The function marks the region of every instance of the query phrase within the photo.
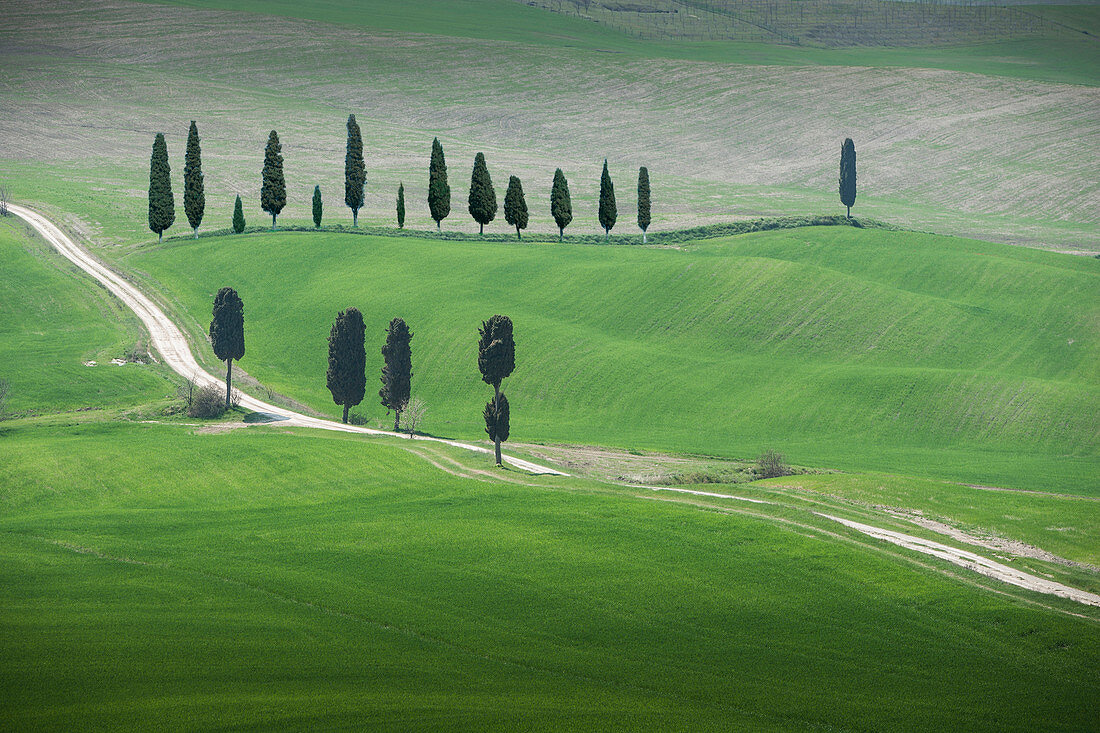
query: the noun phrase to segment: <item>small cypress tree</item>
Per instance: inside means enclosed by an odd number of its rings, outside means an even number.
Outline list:
[[[163,133],[157,133],[154,140],[151,157],[148,199],[148,224],[151,231],[158,234],[158,241],[162,240],[163,232],[173,224],[175,219],[174,200],[171,188],[170,167],[166,143]]]
[[[488,401],[483,411],[483,417],[486,425],[485,430],[491,440],[497,448],[496,453],[497,465],[501,465],[499,446],[501,442],[505,442],[509,438],[510,418],[510,407],[506,396],[502,391],[497,399]]]
[[[281,153],[281,145],[276,130],[271,130],[265,150],[265,157],[262,177],[261,200],[261,209],[272,216],[272,229],[275,230],[277,216],[286,205],[286,187],[283,169],[283,157]]]
[[[218,359],[227,362],[226,385],[226,409],[230,409],[232,362],[235,358],[238,362],[245,355],[243,303],[236,291],[229,287],[223,287],[218,291],[213,304],[213,318],[210,325],[209,334],[214,353]]]
[[[321,193],[319,185],[316,185],[313,195],[312,204],[312,210],[313,220],[315,224],[315,228],[319,228],[321,224],[323,211],[323,205]]]
[[[386,340],[382,348],[384,360],[381,377],[382,387],[379,392],[382,405],[394,412],[394,431],[398,431],[400,424],[400,415],[409,402],[411,394],[411,381],[412,371],[410,342],[413,335],[402,318],[394,318],[387,329]]]
[[[347,138],[345,164],[345,203],[353,211],[353,226],[357,226],[357,218],[358,210],[364,205],[364,189],[366,177],[361,131],[353,113],[347,120]]]
[[[637,198],[638,216],[638,224],[643,233],[643,243],[646,243],[646,233],[651,220],[650,182],[647,168],[644,166],[639,169]]]
[[[483,153],[478,152],[475,157],[468,202],[468,209],[471,215],[480,225],[479,233],[483,234],[485,224],[490,223],[495,217],[498,208],[495,192]]]
[[[232,227],[234,232],[239,234],[244,231],[246,224],[243,209],[242,201],[239,195],[236,196],[232,221]]]
[[[200,142],[195,121],[191,121],[186,148],[184,175],[184,202],[185,212],[197,240],[197,230],[203,219],[205,206],[204,181],[201,164],[201,153]]]
[[[598,214],[598,218],[601,225],[605,230],[605,239],[609,237],[609,233],[615,224],[617,216],[617,211],[613,185],[608,169],[607,161],[605,158],[601,179]]]
[[[338,313],[328,339],[329,349],[328,357],[327,384],[335,404],[343,406],[343,422],[347,424],[349,408],[359,404],[365,395],[365,350],[364,343],[365,325],[360,311],[353,307]]]
[[[396,206],[397,220],[399,229],[403,229],[405,218],[405,200],[403,183],[399,183]]]
[[[847,217],[850,218],[850,208],[854,205],[856,197],[856,154],[854,143],[851,138],[846,138],[842,145],[840,165],[839,188],[840,199],[847,209]]]
[[[500,384],[515,370],[515,345],[513,335],[513,325],[511,319],[502,315],[494,315],[488,321],[484,322],[479,330],[478,365],[484,382],[494,387],[494,398],[492,402],[494,421],[494,431],[491,435],[495,445],[496,465],[501,466],[500,442],[507,437],[507,429],[500,430],[499,418],[502,412]],[[487,417],[487,430],[490,423]]]
[[[428,201],[431,217],[437,224],[437,231],[440,227],[441,221],[449,215],[451,206],[451,194],[447,178],[447,167],[445,162],[443,150],[438,138],[434,138],[432,148],[429,172]]]
[[[516,228],[517,234],[517,239],[521,239],[520,230],[527,227],[529,219],[528,209],[526,204],[521,182],[519,178],[514,175],[510,177],[504,203],[505,218],[508,223]]]
[[[561,169],[557,168],[555,172],[551,193],[551,213],[556,223],[559,227],[559,241],[563,240],[564,228],[570,224],[573,217],[568,183]]]

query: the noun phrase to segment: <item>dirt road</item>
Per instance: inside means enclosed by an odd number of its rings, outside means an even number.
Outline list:
[[[222,380],[204,371],[192,354],[186,337],[154,303],[134,286],[100,263],[44,216],[24,207],[9,203],[9,210],[29,223],[61,254],[93,277],[136,313],[150,334],[152,345],[170,368],[186,378],[193,379],[199,384],[224,384]],[[414,440],[437,442],[480,453],[492,453],[491,449],[482,446],[426,436],[413,436],[335,422],[307,416],[260,400],[242,393],[240,403],[243,408],[282,417],[280,424],[371,435],[383,435]],[[533,474],[568,475],[558,470],[521,459],[505,455],[502,460],[510,465]]]

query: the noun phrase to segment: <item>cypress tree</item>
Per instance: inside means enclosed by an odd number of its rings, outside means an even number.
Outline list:
[[[394,432],[399,429],[400,412],[408,405],[411,394],[411,381],[412,371],[410,342],[413,335],[402,318],[393,318],[387,330],[386,341],[382,348],[384,360],[381,377],[382,387],[379,392],[382,405],[394,412]]]
[[[507,413],[502,411],[508,409],[501,404],[502,394],[500,390],[501,382],[515,370],[515,346],[513,336],[513,325],[511,319],[502,315],[494,315],[489,320],[484,322],[479,330],[478,365],[484,382],[494,387],[494,398],[490,403],[494,420],[493,429],[489,436],[494,440],[496,464],[501,465],[500,443],[507,438]],[[505,424],[502,430],[499,420],[504,413]],[[490,426],[486,415],[487,431]]]
[[[506,221],[517,229],[517,239],[521,239],[520,230],[527,227],[529,219],[528,211],[520,179],[514,175],[509,178],[509,184],[505,195],[504,208]]]
[[[396,206],[397,220],[399,229],[403,229],[405,218],[405,200],[403,183],[399,183]]]
[[[261,209],[272,216],[272,230],[276,228],[276,218],[286,204],[286,187],[283,169],[283,157],[281,153],[281,145],[276,130],[271,130],[265,150],[265,157],[262,177],[261,200]]]
[[[313,220],[315,224],[315,228],[319,228],[321,224],[323,211],[323,205],[321,192],[318,184],[313,192],[312,208]]]
[[[364,202],[364,190],[366,175],[361,134],[360,128],[353,113],[347,120],[347,138],[345,164],[345,203],[353,211],[353,226],[357,226],[357,215]]]
[[[485,430],[496,447],[497,466],[501,465],[499,445],[508,439],[510,423],[510,407],[506,396],[502,391],[498,399],[489,401],[483,411],[483,417],[486,425]]]
[[[353,307],[338,313],[329,337],[327,384],[335,404],[343,406],[343,422],[347,424],[349,408],[359,404],[365,395],[365,353],[364,340],[365,328],[363,319],[359,310]]]
[[[650,184],[648,171],[646,167],[642,166],[639,170],[637,197],[638,217],[638,224],[643,233],[643,243],[646,243],[646,233],[651,220]]]
[[[468,209],[471,215],[480,225],[479,233],[483,234],[484,225],[491,222],[495,217],[498,207],[494,188],[487,167],[483,153],[478,152],[475,157],[468,202]]]
[[[246,224],[243,209],[242,201],[239,195],[236,196],[232,221],[232,227],[234,232],[239,234],[244,231]]]
[[[573,217],[568,183],[561,169],[557,168],[555,172],[551,193],[551,213],[556,223],[559,227],[559,241],[563,239],[564,228],[570,224]]]
[[[856,154],[854,143],[851,138],[846,138],[842,145],[841,152],[839,184],[839,192],[841,201],[847,208],[847,216],[850,220],[850,208],[854,205],[856,197]]]
[[[608,169],[607,161],[605,158],[601,179],[598,214],[598,218],[601,225],[605,230],[605,239],[609,237],[609,233],[615,224],[617,216],[617,211],[613,185]]]
[[[148,199],[148,224],[151,231],[158,234],[158,241],[162,239],[163,231],[169,228],[175,221],[174,200],[171,188],[169,159],[165,139],[163,133],[157,133],[153,144],[150,165],[150,173]]]
[[[223,287],[218,291],[213,304],[213,318],[210,325],[209,334],[214,353],[218,359],[227,362],[226,385],[226,409],[230,408],[232,362],[235,358],[238,362],[245,354],[243,307],[243,303],[236,291],[229,287]]]
[[[201,153],[200,142],[195,121],[191,121],[186,148],[184,175],[184,202],[185,212],[197,240],[197,230],[203,219],[205,206],[204,181],[201,164]]]
[[[437,224],[437,230],[440,229],[440,222],[449,215],[451,206],[451,197],[449,185],[447,179],[447,167],[445,162],[443,150],[438,138],[434,138],[432,148],[429,172],[428,201],[431,217]]]

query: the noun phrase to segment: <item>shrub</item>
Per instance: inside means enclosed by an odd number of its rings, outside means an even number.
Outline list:
[[[767,449],[758,458],[754,471],[756,478],[761,479],[773,478],[790,475],[791,471],[784,461],[784,456],[780,453],[771,449]]]
[[[421,423],[426,414],[427,410],[425,403],[418,397],[414,397],[410,401],[401,415],[401,428],[405,431],[412,435]]]
[[[0,419],[3,419],[6,408],[7,399],[10,392],[10,383],[8,380],[0,378]]]
[[[225,393],[220,387],[212,384],[207,384],[195,390],[188,410],[188,415],[193,418],[210,419],[222,416],[225,412]]]

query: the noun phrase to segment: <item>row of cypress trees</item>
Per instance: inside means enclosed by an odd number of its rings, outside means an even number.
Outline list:
[[[167,147],[163,133],[158,133],[154,140],[150,164],[148,227],[162,239],[164,233],[176,220]],[[265,149],[260,198],[261,209],[272,217],[272,228],[277,227],[277,217],[286,205],[287,197],[281,144],[276,130],[271,130]],[[184,207],[195,237],[204,215],[205,203],[200,141],[195,120],[191,121],[186,150],[184,176]],[[366,172],[360,128],[353,114],[348,117],[345,163],[345,204],[352,210],[354,227],[365,199]],[[494,220],[498,210],[496,194],[483,152],[475,155],[467,208],[483,234],[485,225]],[[440,230],[441,222],[451,213],[451,192],[447,177],[447,168],[441,143],[436,137],[433,141],[429,169],[428,203],[431,216]],[[513,175],[509,179],[504,201],[505,221],[516,229],[518,239],[529,222],[529,213],[521,180]],[[551,213],[559,229],[559,240],[573,218],[570,191],[564,174],[559,167],[555,172],[550,195]],[[601,178],[598,218],[607,238],[617,220],[617,208],[613,185],[605,158]],[[650,181],[647,168],[639,168],[637,222],[644,238],[651,221]],[[315,186],[312,203],[313,222],[319,228],[324,211],[320,187]],[[232,225],[235,232],[242,233],[246,225],[240,195],[235,199]],[[399,183],[396,206],[398,226],[403,229],[405,218],[404,185]]]

